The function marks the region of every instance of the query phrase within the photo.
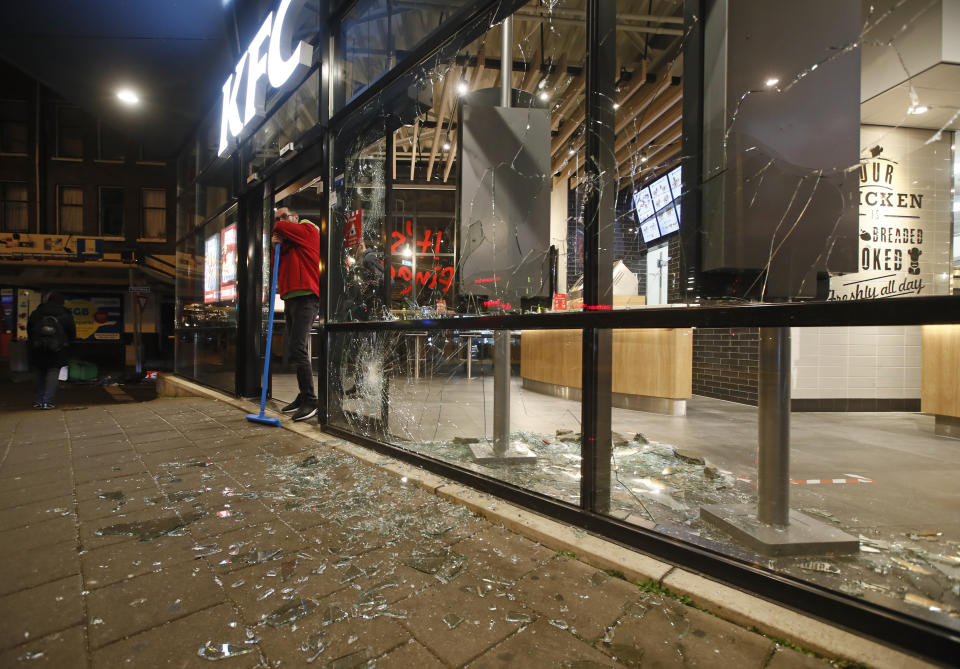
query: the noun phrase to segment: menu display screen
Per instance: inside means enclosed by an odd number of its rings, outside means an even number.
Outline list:
[[[644,242],[648,243],[662,236],[679,230],[680,214],[680,206],[677,200],[681,193],[681,167],[678,166],[665,175],[657,179],[650,184],[634,192],[633,197],[635,209],[640,225],[640,230]]]
[[[657,216],[660,229],[662,235],[666,235],[679,229],[679,223],[677,210],[672,204],[658,214]]]
[[[641,223],[640,228],[644,243],[647,243],[661,236],[656,216],[652,216]]]
[[[655,211],[650,193],[647,187],[634,192],[634,202],[636,211],[640,221],[644,221],[648,218],[654,215]]]

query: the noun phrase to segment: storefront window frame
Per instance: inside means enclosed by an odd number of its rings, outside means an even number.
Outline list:
[[[739,562],[717,552],[618,521],[590,505],[593,491],[581,497],[581,506],[566,504],[458,467],[415,454],[393,445],[325,424],[324,428],[329,432],[576,525],[766,597],[843,624],[851,628],[933,658],[947,659],[957,656],[956,632],[905,614]],[[485,317],[485,327],[497,329],[580,329],[593,338],[612,329],[630,328],[822,326],[827,325],[910,325],[960,322],[955,296],[898,299],[893,308],[889,302],[755,304],[749,306],[688,306],[612,312],[603,310],[540,315],[524,314]],[[684,12],[688,29],[684,78],[694,93],[683,97],[683,213],[691,221],[700,221],[699,176],[702,162],[702,30],[697,17],[703,17],[708,0],[684,0]],[[470,26],[472,21],[499,6],[492,1],[463,9],[401,62],[344,105],[326,97],[334,88],[327,75],[321,77],[320,124],[329,116],[328,150],[339,127],[344,127],[351,116],[438,51],[455,35]],[[434,331],[463,329],[470,319],[443,318],[430,320],[326,323],[327,332],[402,330]],[[340,5],[330,20],[330,72],[336,71],[341,19],[357,4],[351,1]],[[697,258],[700,242],[696,225],[681,225],[679,236],[686,258]],[[692,263],[681,268],[684,295],[695,303],[701,277]],[[594,442],[599,429],[594,421],[589,428],[585,420],[584,444]],[[234,161],[243,142],[260,128],[252,128],[226,158]],[[588,0],[588,21],[600,8],[601,0]],[[595,485],[600,477],[584,470],[585,486]],[[597,88],[588,77],[587,97],[596,96]],[[326,266],[333,255],[328,245],[322,249]],[[225,209],[235,203],[245,190],[242,186]],[[587,452],[585,445],[584,459],[597,459],[597,451]],[[498,11],[498,19],[517,8],[512,6]],[[600,39],[591,25],[587,30],[591,40]],[[597,369],[587,373],[597,385]],[[328,180],[332,175],[329,161],[326,167]],[[589,280],[599,280],[597,269]]]
[[[955,632],[912,616],[733,560],[721,553],[618,521],[590,504],[602,479],[609,480],[609,458],[597,463],[599,453],[584,451],[584,490],[580,506],[575,507],[456,466],[426,457],[368,436],[327,424],[323,419],[324,430],[533,509],[593,531],[764,596],[847,625],[864,634],[880,638],[933,658],[952,658],[956,652]],[[955,295],[899,299],[894,310],[889,303],[815,303],[751,304],[749,309],[739,306],[698,306],[702,275],[689,259],[699,257],[700,240],[697,225],[681,225],[679,233],[672,233],[684,250],[679,274],[681,294],[689,305],[617,312],[604,310],[539,315],[523,314],[484,317],[485,329],[582,329],[586,338],[623,328],[752,327],[847,325],[910,325],[960,322]],[[702,170],[703,95],[702,30],[700,23],[708,0],[684,0],[686,39],[684,80],[690,82],[683,98],[683,174],[682,203],[686,220],[699,221],[701,214],[699,174]],[[334,111],[330,120],[330,156],[338,128],[349,126],[349,118],[444,47],[450,37],[471,26],[466,12],[413,54]],[[435,318],[405,321],[327,322],[327,332],[404,330],[433,332],[468,327],[470,318]],[[584,419],[584,444],[595,444],[599,429],[595,414],[589,427]],[[595,295],[600,294],[598,248],[593,249],[594,270],[590,277]],[[602,11],[601,0],[588,0],[587,19]],[[599,97],[594,73],[593,84],[588,73],[587,97]],[[473,18],[491,10],[492,2],[471,9]],[[597,376],[604,371],[595,367],[585,373],[597,388]],[[331,20],[333,40],[339,40],[339,20]],[[588,36],[600,40],[596,25],[588,27]],[[342,5],[336,18],[341,18],[355,3]]]

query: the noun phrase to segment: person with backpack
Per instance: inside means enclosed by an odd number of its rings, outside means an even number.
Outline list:
[[[60,368],[67,364],[67,355],[70,344],[76,337],[76,327],[72,314],[64,305],[64,297],[58,293],[51,293],[46,301],[30,314],[27,327],[30,364],[34,372],[35,386],[33,407],[40,409],[55,409],[54,401],[58,385]]]

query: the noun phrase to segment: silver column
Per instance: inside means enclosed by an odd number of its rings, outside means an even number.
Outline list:
[[[791,376],[790,331],[789,327],[761,327],[760,332],[758,371],[758,502],[757,519],[766,524],[785,526],[789,523],[790,380]]]
[[[510,441],[510,330],[496,330],[494,334],[494,457],[502,457],[506,454]],[[512,17],[507,17],[502,24],[501,57],[501,92],[500,107],[511,107],[512,91],[512,75],[513,65],[512,61],[513,41]]]
[[[494,423],[493,429],[494,435],[494,457],[503,457],[508,449],[510,440],[510,330],[496,330],[494,334],[494,353],[493,357],[494,371],[494,411],[493,415]]]
[[[513,61],[512,57],[513,47],[513,39],[512,16],[505,18],[502,24],[501,57],[501,94],[500,107],[510,107],[512,99],[512,81]]]

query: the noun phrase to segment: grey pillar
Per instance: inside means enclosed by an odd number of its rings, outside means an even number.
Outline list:
[[[494,334],[494,447],[494,456],[503,457],[506,453],[510,443],[510,330],[497,330]]]
[[[503,457],[506,453],[510,443],[510,330],[496,330],[494,336],[494,457]],[[512,25],[512,17],[507,17],[502,24],[501,57],[501,92],[500,107],[511,107],[512,85],[512,52],[513,48]]]
[[[500,107],[510,107],[512,98],[512,79],[513,63],[512,59],[513,43],[512,16],[505,18],[502,24],[501,55],[501,94]]]
[[[758,505],[757,514],[758,520],[764,523],[783,526],[789,523],[790,380],[791,376],[790,341],[790,329],[786,327],[766,327],[760,329],[758,376]]]

